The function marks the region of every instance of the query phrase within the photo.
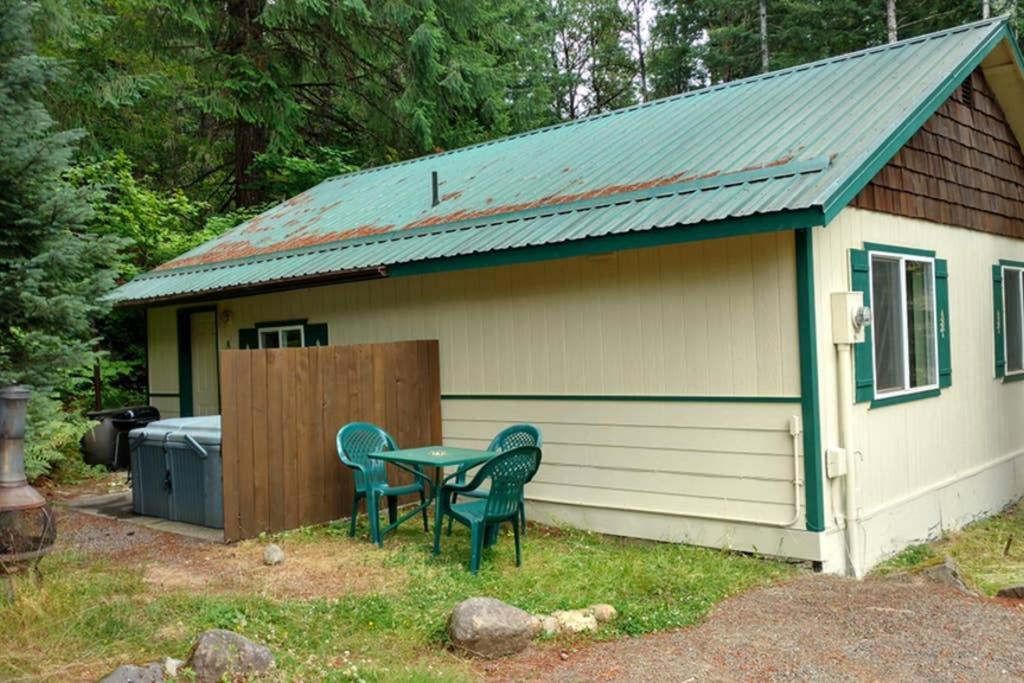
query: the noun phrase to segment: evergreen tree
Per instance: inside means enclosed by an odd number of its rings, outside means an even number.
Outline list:
[[[111,264],[116,263],[116,241],[89,235],[84,227],[90,216],[87,191],[73,187],[65,177],[80,132],[54,130],[54,124],[42,102],[46,88],[60,76],[54,62],[35,54],[30,25],[33,6],[23,0],[0,0],[0,384],[24,382],[46,392],[63,381],[70,371],[92,362],[92,322],[104,309],[99,297],[114,284]]]

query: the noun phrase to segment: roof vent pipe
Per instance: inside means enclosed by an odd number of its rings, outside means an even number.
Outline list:
[[[439,190],[438,174],[436,171],[432,171],[431,175],[432,177],[432,207],[436,207],[440,203]]]

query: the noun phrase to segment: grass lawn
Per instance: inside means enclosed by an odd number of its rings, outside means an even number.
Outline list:
[[[40,586],[24,577],[17,580],[18,602],[0,609],[3,636],[0,651],[0,680],[80,680],[103,675],[119,663],[140,663],[165,656],[184,658],[196,633],[215,627],[232,629],[273,648],[282,680],[471,680],[480,672],[446,650],[445,618],[454,604],[468,596],[491,595],[535,613],[610,602],[621,616],[592,637],[606,639],[695,624],[718,602],[733,594],[789,576],[796,570],[784,563],[689,546],[626,541],[578,531],[532,527],[524,540],[524,567],[515,568],[510,535],[486,553],[480,573],[473,577],[465,568],[469,556],[468,534],[463,528],[443,540],[442,556],[431,557],[427,535],[410,522],[387,540],[383,551],[369,545],[364,527],[356,539],[348,539],[343,522],[274,536],[288,557],[281,567],[261,566],[262,542],[252,541],[232,546],[204,546],[105,556],[68,541],[42,563],[46,579]]]
[[[946,535],[941,539],[932,543],[912,546],[878,567],[875,572],[882,575],[903,571],[916,571],[942,562],[947,554],[952,556],[976,589],[987,595],[993,595],[1001,588],[1009,585],[1024,583],[1024,502],[1020,502],[1000,514],[967,526],[963,530]]]

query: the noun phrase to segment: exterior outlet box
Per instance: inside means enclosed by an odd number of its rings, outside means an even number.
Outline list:
[[[847,454],[844,449],[834,448],[829,448],[826,453],[826,474],[829,479],[833,479],[845,476],[847,472]]]
[[[863,292],[833,292],[831,296],[832,327],[834,344],[855,344],[865,341],[864,328],[864,321],[869,320],[869,313],[863,304]]]

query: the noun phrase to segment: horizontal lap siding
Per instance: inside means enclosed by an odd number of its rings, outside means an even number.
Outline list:
[[[513,421],[532,422],[540,427],[544,440],[542,468],[527,490],[528,499],[596,507],[609,507],[676,515],[708,515],[778,522],[793,518],[793,440],[788,431],[791,416],[800,414],[798,403],[731,403],[550,400],[449,399],[442,401],[446,444],[482,448],[499,429]]]
[[[862,512],[867,516],[910,495],[940,500],[943,496],[926,488],[966,476],[1024,449],[1024,382],[1003,383],[994,377],[992,267],[1001,259],[1024,260],[1024,241],[918,220],[858,209],[847,209],[827,228],[817,231],[814,237],[820,380],[823,416],[823,446],[837,444],[836,365],[830,320],[829,293],[849,289],[849,252],[869,242],[936,251],[936,257],[948,260],[952,385],[937,397],[871,409],[866,402],[853,407],[855,448],[862,450],[860,488]],[[895,515],[886,521],[884,530],[866,530],[868,552],[884,552],[883,542],[894,548],[899,543],[911,542],[944,528],[955,528],[971,517],[996,509],[1008,500],[1000,488],[990,488],[988,494],[971,495],[954,504],[935,505],[930,518]],[[1024,494],[1024,479],[1009,486]]]

